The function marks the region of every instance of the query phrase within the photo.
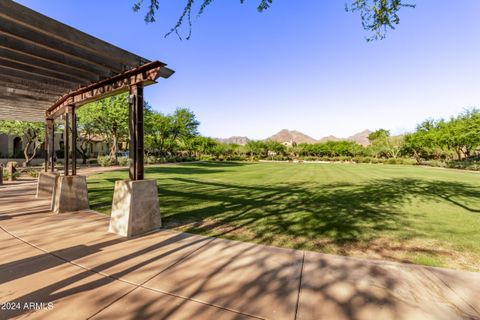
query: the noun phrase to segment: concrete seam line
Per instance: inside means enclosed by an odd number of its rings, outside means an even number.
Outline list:
[[[299,284],[297,298],[296,304],[295,311],[294,319],[296,320],[297,318],[298,310],[300,301],[300,297],[302,285],[303,275],[304,266],[305,256],[305,252],[303,249],[302,254],[301,270],[300,273]]]
[[[236,310],[216,305],[192,298],[174,294],[143,286],[144,284],[161,274],[161,273],[182,262],[191,255],[210,243],[216,239],[210,240],[198,248],[189,253],[161,271],[140,284],[136,284],[104,273],[81,265],[57,255],[34,244],[10,232],[0,225],[0,228],[5,232],[14,238],[34,248],[57,258],[65,262],[80,268],[113,280],[114,281],[119,281],[134,287],[131,290],[122,295],[107,305],[103,307],[87,318],[90,319],[115,303],[138,288],[141,288],[176,297],[184,300],[188,300],[197,303],[214,307],[236,313],[259,319],[264,319],[264,318],[246,313]]]

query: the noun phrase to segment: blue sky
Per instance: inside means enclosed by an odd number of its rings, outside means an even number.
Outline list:
[[[265,138],[283,128],[299,130],[316,138],[332,134],[343,137],[365,129],[385,128],[397,133],[412,130],[417,123],[427,118],[450,117],[468,107],[480,105],[480,0],[410,0],[417,3],[416,9],[403,9],[400,13],[401,22],[396,30],[389,32],[385,40],[367,43],[364,37],[369,35],[362,28],[358,14],[346,13],[344,0],[277,0],[267,12],[259,13],[255,10],[258,0],[247,0],[243,6],[237,1],[214,1],[200,18],[194,18],[192,39],[180,41],[175,35],[163,38],[181,12],[183,1],[164,1],[156,23],[146,25],[141,14],[132,12],[133,0],[70,1],[60,0],[18,0],[24,5],[95,36],[147,58],[161,60],[177,72],[172,77],[146,89],[146,98],[155,109],[168,113],[179,107],[188,107],[196,113],[201,123],[201,134],[217,137],[240,135],[255,138]]]

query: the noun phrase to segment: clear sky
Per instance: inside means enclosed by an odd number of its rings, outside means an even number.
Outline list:
[[[174,34],[165,39],[164,35],[176,21],[185,1],[160,0],[162,7],[156,23],[146,25],[142,15],[131,10],[134,0],[18,0],[24,5],[74,27],[147,58],[161,60],[177,72],[172,77],[146,89],[146,98],[155,109],[168,114],[177,107],[187,107],[194,111],[201,122],[200,133],[218,138],[238,135],[263,139],[282,129],[297,129],[315,138],[332,134],[343,138],[364,129],[386,128],[396,133],[412,130],[417,123],[427,118],[449,117],[468,107],[480,105],[480,0],[410,0],[417,3],[416,9],[403,9],[400,13],[401,22],[396,30],[389,32],[385,40],[367,43],[364,38],[368,34],[361,27],[359,15],[345,12],[345,0],[276,0],[268,11],[259,14],[255,8],[260,0],[247,0],[243,6],[236,0],[214,1],[199,18],[194,18],[192,39],[180,41]]]

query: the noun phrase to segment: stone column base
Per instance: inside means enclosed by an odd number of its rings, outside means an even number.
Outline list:
[[[131,237],[152,231],[161,227],[161,220],[156,180],[139,180],[135,181],[125,180],[120,181],[116,181],[115,186],[112,204],[112,210],[109,228],[109,232],[115,233],[125,237]]]
[[[55,186],[55,182],[58,175],[58,173],[46,172],[40,172],[38,178],[36,197],[37,198],[50,198],[51,200],[54,190]]]
[[[89,206],[86,178],[85,176],[57,176],[53,193],[51,210],[55,213],[60,213],[73,211],[88,210]]]

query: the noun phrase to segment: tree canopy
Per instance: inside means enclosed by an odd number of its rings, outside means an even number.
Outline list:
[[[23,151],[25,159],[23,165],[25,166],[29,165],[36,155],[38,150],[44,142],[44,124],[40,122],[30,122],[10,120],[0,120],[0,133],[21,137],[23,144]]]
[[[88,132],[88,136],[95,136],[100,137],[110,144],[110,157],[114,164],[117,160],[118,144],[122,141],[127,141],[129,133],[128,126],[128,109],[127,94],[121,94],[104,99],[87,105],[77,110],[79,132]]]
[[[370,35],[366,37],[367,41],[378,40],[384,39],[388,30],[395,29],[395,26],[399,24],[400,20],[399,13],[402,8],[414,8],[415,4],[405,2],[405,0],[350,0],[345,7],[347,12],[360,13],[362,26]],[[190,39],[192,32],[192,14],[201,15],[207,7],[213,3],[213,0],[185,0],[185,5],[183,10],[174,26],[165,34],[165,38],[174,32],[181,40],[180,29],[186,22],[188,25],[188,31],[186,39]],[[156,15],[160,8],[160,0],[148,0],[146,5],[143,0],[136,0],[132,8],[136,13],[146,6],[146,11],[144,19],[148,24],[156,21]],[[273,0],[258,0],[257,12],[262,12],[270,8],[273,4]],[[242,5],[245,0],[238,0]],[[193,7],[195,3],[199,3],[197,7]]]

